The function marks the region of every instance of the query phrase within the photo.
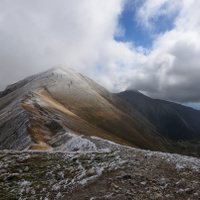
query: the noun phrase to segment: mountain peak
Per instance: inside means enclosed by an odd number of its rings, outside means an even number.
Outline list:
[[[0,117],[0,132],[3,133],[0,137],[0,149],[22,149],[29,148],[50,149],[62,145],[69,137],[66,132],[76,133],[78,135],[92,135],[101,137],[121,143],[154,150],[164,150],[169,147],[156,131],[141,115],[137,115],[137,112],[131,113],[129,109],[130,105],[105,89],[87,77],[69,68],[59,67],[54,67],[49,70],[26,78],[14,84],[5,90],[2,98],[0,98],[0,110],[3,114]],[[157,139],[158,143],[154,144]],[[25,140],[27,142],[21,142]],[[17,139],[12,139],[17,137]]]
[[[133,92],[140,93],[140,91],[136,89],[127,89],[123,92]]]
[[[73,69],[69,67],[63,66],[56,66],[54,67],[53,67],[46,71],[47,72],[56,72],[63,73],[72,72],[79,73],[77,72]]]
[[[68,85],[70,81],[71,84],[73,80],[79,80],[79,83],[84,76],[80,74],[74,70],[70,68],[68,68],[61,66],[57,66],[59,67],[53,67],[48,70],[28,77],[13,84],[7,86],[5,90],[4,91],[0,91],[0,98],[5,96],[26,86],[31,88],[31,90],[37,89],[43,87],[49,87],[55,85],[58,87],[60,86],[58,85]],[[26,92],[26,90],[24,90],[20,92]]]
[[[157,99],[153,99],[141,93],[126,91],[116,94],[120,97],[129,103],[140,113],[147,119],[148,119],[150,123],[154,125],[158,132],[162,134],[162,135],[175,141],[182,140],[198,139],[200,136],[200,126],[199,128],[200,120],[200,112],[185,106],[170,102],[162,100]]]

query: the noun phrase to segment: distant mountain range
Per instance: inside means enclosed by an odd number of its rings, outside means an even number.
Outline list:
[[[127,91],[117,94],[113,94],[87,77],[78,73],[73,70],[60,67],[56,67],[42,73],[34,75],[7,87],[4,91],[0,92],[0,149],[25,150],[25,149],[40,150],[64,150],[68,149],[75,151],[81,148],[93,149],[93,145],[89,138],[95,136],[110,140],[118,143],[139,148],[146,149],[169,152],[184,153],[184,151],[176,142],[180,140],[186,140],[195,139],[200,137],[200,112],[183,106],[165,101],[151,99],[138,92],[132,91]],[[77,144],[78,142],[79,146],[73,144]]]
[[[175,141],[183,140],[188,140],[200,138],[200,111],[184,106],[179,104],[166,101],[157,99],[152,99],[137,91],[133,91],[129,90],[130,91],[126,91],[116,94],[120,97],[129,103],[139,112],[152,124],[153,124],[157,131],[166,137]]]

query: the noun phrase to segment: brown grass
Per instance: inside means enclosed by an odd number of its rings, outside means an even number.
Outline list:
[[[44,106],[50,107],[57,110],[67,114],[67,115],[74,116],[76,115],[70,111],[63,105],[54,99],[49,95],[47,91],[43,90],[42,90],[36,93],[40,99],[41,101],[45,102],[46,105]]]
[[[149,141],[139,133],[141,128],[137,121],[133,118],[128,115],[120,110],[105,99],[99,95],[101,105],[95,104],[92,100],[89,105],[88,102],[83,102],[83,104],[76,104],[76,102],[71,102],[70,106],[70,110],[50,96],[50,94],[44,89],[39,91],[35,92],[34,96],[39,100],[38,102],[44,111],[45,109],[49,113],[58,114],[61,120],[62,125],[68,129],[76,133],[90,136],[92,135],[111,140],[118,143],[132,146],[137,147],[146,147],[151,149],[155,148],[149,143]],[[51,134],[45,124],[47,118],[41,114],[43,111],[38,110],[32,105],[26,104],[26,99],[22,103],[22,107],[27,111],[30,117],[31,126],[27,128],[32,139],[36,144],[31,147],[31,149],[38,149],[42,150],[46,148],[48,149],[52,146],[49,145],[52,138]],[[74,107],[74,111],[69,111]],[[30,99],[32,97],[26,96]]]

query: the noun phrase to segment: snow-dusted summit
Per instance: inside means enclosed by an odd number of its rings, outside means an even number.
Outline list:
[[[85,137],[90,136],[96,136],[114,141],[119,143],[146,149],[177,152],[176,148],[166,139],[160,135],[150,123],[129,104],[120,98],[110,92],[87,77],[69,68],[56,67],[42,73],[36,74],[7,87],[4,91],[0,92],[0,149],[9,149],[22,150],[26,149],[55,150],[73,148],[71,144],[78,140],[80,144],[81,137],[84,143],[89,145],[83,148],[90,150],[95,148],[92,143],[84,141],[81,136]],[[79,150],[78,146],[73,150]],[[74,137],[80,137],[76,140]]]

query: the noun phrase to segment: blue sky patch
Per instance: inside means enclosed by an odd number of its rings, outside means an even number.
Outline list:
[[[146,48],[148,48],[152,46],[152,39],[150,35],[147,30],[140,26],[134,18],[136,13],[135,14],[135,9],[128,9],[126,7],[119,18],[119,23],[122,28],[124,28],[124,35],[119,37],[115,37],[116,42],[117,41],[126,42],[133,42],[134,44],[134,46],[142,46]]]
[[[150,20],[151,25],[152,23],[152,28],[151,30],[147,28],[140,23],[138,23],[136,19],[137,11],[141,5],[142,5],[143,1],[136,1],[136,3],[131,2],[133,1],[128,1],[124,9],[119,18],[119,24],[124,30],[124,35],[120,36],[116,36],[115,39],[116,41],[125,42],[131,42],[133,43],[135,47],[141,46],[148,49],[151,48],[152,45],[156,35],[164,33],[167,31],[172,30],[174,26],[174,20],[177,15],[177,13],[172,14],[171,16],[167,15],[161,15],[157,17]]]

